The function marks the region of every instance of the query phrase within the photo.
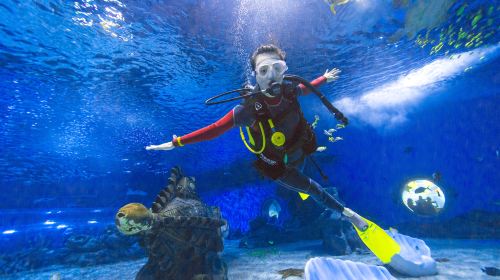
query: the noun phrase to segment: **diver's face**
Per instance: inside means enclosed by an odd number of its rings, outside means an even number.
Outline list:
[[[287,68],[285,61],[281,60],[277,54],[271,53],[264,53],[256,56],[255,62],[256,66],[255,68],[256,78],[258,84],[261,90],[265,90],[269,88],[271,84],[276,82],[280,84],[283,80],[283,75]]]

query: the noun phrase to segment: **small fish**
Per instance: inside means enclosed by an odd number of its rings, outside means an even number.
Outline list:
[[[40,198],[33,200],[33,203],[36,204],[44,203],[49,202],[56,200],[56,198],[49,197],[47,198]]]
[[[448,262],[451,261],[447,258],[435,258],[435,261],[440,262]]]
[[[52,275],[50,279],[51,280],[60,280],[61,278],[61,277],[60,273],[56,273]]]
[[[328,6],[329,4],[330,9],[333,14],[336,14],[335,6],[344,5],[351,1],[349,0],[324,0],[324,1]]]
[[[427,191],[429,189],[426,187],[419,187],[413,192],[416,194],[423,193]]]
[[[500,151],[498,150],[496,150],[496,154],[497,158],[500,157]]]
[[[329,137],[328,140],[333,143],[339,141],[344,139],[341,137],[335,137],[331,136],[333,137]]]
[[[406,146],[403,151],[404,153],[409,154],[413,152],[414,150],[415,149],[411,146]]]
[[[328,148],[325,146],[321,146],[317,147],[316,151],[318,152],[322,152],[326,150]]]
[[[343,124],[337,124],[336,127],[336,129],[341,129],[345,128],[345,125]]]
[[[278,271],[279,274],[282,275],[282,279],[285,279],[292,276],[301,277],[303,277],[304,271],[304,269],[301,269],[289,268],[287,269],[286,269]]]
[[[314,117],[315,119],[313,123],[311,125],[314,130],[317,126],[317,125],[320,118],[318,115],[315,115]]]
[[[338,130],[332,128],[331,129],[325,130],[324,129],[324,134],[327,136],[332,136],[332,134]]]
[[[438,171],[437,171],[433,173],[432,176],[432,177],[435,182],[439,182],[441,179],[441,173]]]

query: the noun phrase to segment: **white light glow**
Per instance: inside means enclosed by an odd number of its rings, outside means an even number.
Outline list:
[[[5,235],[7,235],[12,234],[18,231],[15,230],[6,230],[1,233]]]
[[[401,76],[396,80],[380,86],[362,94],[358,97],[346,97],[334,103],[346,116],[350,116],[375,127],[392,127],[404,123],[407,119],[407,112],[425,98],[435,92],[439,85],[438,83],[453,78],[478,65],[497,56],[497,52],[499,45],[491,47],[480,49],[455,55],[445,58],[438,59],[418,69],[413,70],[406,74]],[[488,59],[480,59],[485,56]]]
[[[51,220],[47,220],[43,223],[46,225],[52,225],[56,223],[56,222]]]
[[[61,224],[62,225],[59,225],[55,228],[59,229],[62,229],[67,228],[67,225]]]
[[[96,224],[99,223],[95,220],[90,220],[89,219],[88,224]]]

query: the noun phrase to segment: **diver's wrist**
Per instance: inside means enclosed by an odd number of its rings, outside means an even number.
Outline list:
[[[335,80],[334,78],[330,78],[326,75],[321,75],[323,76],[319,77],[319,81],[318,81],[320,84],[333,82]]]
[[[172,141],[173,146],[176,147],[180,147],[184,146],[184,145],[181,140],[181,137],[175,137]]]

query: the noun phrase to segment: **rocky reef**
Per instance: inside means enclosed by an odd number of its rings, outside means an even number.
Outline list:
[[[99,264],[113,263],[119,261],[136,259],[144,257],[144,250],[139,246],[137,238],[128,238],[119,233],[117,229],[113,226],[108,226],[96,231],[87,231],[71,232],[64,236],[62,243],[62,247],[55,247],[48,243],[46,238],[42,236],[33,237],[31,241],[25,248],[15,252],[3,252],[0,256],[0,275],[32,270],[52,265],[87,266],[91,266]]]
[[[195,181],[193,177],[184,176],[178,166],[171,169],[169,183],[157,196],[150,210],[140,203],[130,203],[121,208],[116,215],[115,222],[119,230],[126,235],[136,235],[140,237],[140,243],[147,250],[148,260],[136,276],[136,280],[161,280],[166,279],[173,280],[180,279],[205,280],[218,279],[223,280],[227,279],[227,267],[219,254],[223,249],[223,242],[221,227],[227,224],[221,217],[220,209],[204,204],[198,196],[195,187]]]
[[[273,246],[277,244],[317,239],[322,240],[323,248],[326,253],[333,255],[345,255],[353,252],[366,250],[366,248],[359,238],[352,225],[341,218],[340,213],[322,209],[316,202],[311,199],[303,200],[297,195],[286,190],[278,190],[277,194],[276,201],[288,201],[287,208],[290,213],[287,220],[280,222],[279,216],[272,211],[266,211],[269,199],[263,203],[261,215],[250,221],[250,230],[241,236],[240,245],[241,248],[253,248]],[[331,194],[338,198],[336,189],[332,187],[327,189]]]
[[[410,222],[397,225],[397,228],[403,231],[416,236],[422,236],[434,238],[445,238],[468,239],[500,239],[500,231],[497,229],[500,228],[500,214],[498,213],[479,210],[474,210],[444,221],[428,220],[421,220],[417,222]]]

